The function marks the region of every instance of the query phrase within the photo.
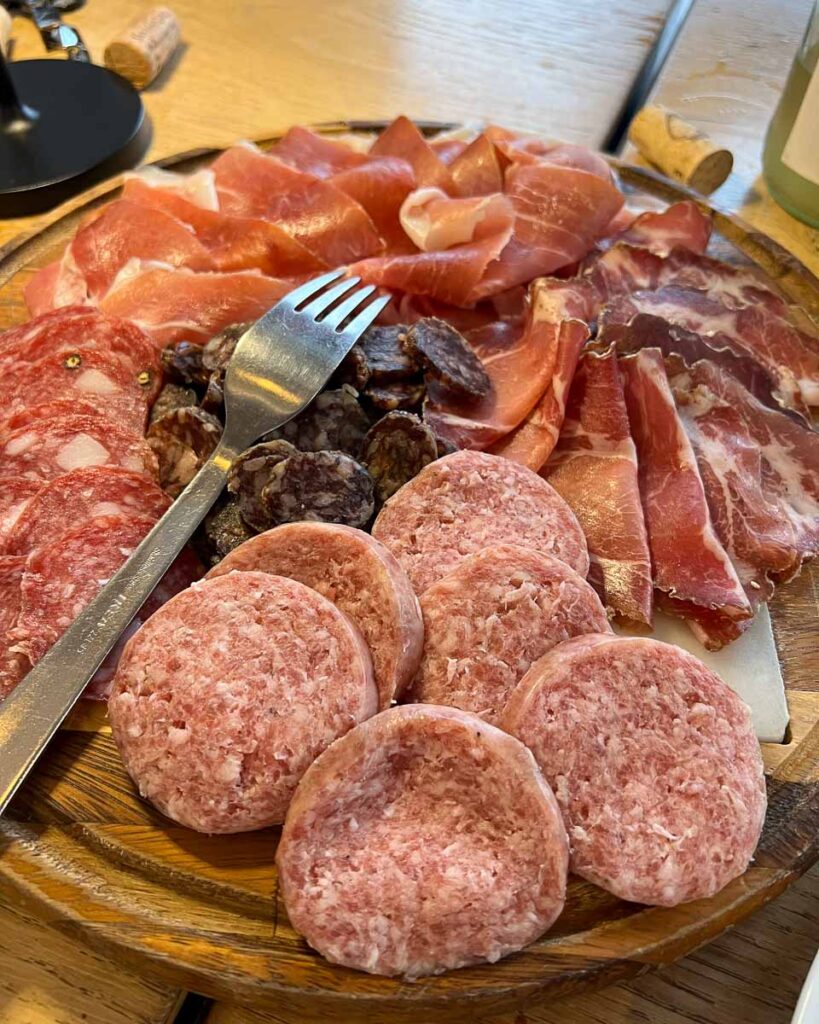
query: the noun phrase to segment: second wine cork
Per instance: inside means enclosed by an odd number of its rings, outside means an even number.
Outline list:
[[[639,111],[632,121],[629,130],[629,138],[643,156],[663,172],[702,194],[709,194],[725,182],[732,169],[733,157],[729,150],[715,146],[708,136],[670,111],[660,106],[648,106]]]
[[[121,75],[139,89],[145,88],[157,75],[181,41],[180,24],[173,11],[166,7],[156,7],[133,22],[108,45],[103,53],[105,66]]]

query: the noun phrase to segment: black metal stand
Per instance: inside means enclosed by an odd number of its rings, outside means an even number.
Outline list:
[[[106,68],[78,61],[36,60],[7,63],[0,53],[0,218],[28,215],[46,210],[102,179],[135,165],[145,153],[150,139],[150,127],[140,96],[128,82]]]

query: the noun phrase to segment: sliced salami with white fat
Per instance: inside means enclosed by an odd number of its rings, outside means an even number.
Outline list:
[[[557,558],[515,545],[498,545],[464,559],[452,572],[425,590],[421,596],[425,635],[423,660],[407,699],[426,703],[451,705],[478,714],[489,722],[496,722],[511,692],[532,664],[558,643],[580,634],[611,631],[603,606],[593,588],[571,568]]]
[[[277,854],[280,884],[290,921],[327,960],[372,973],[416,978],[471,964],[495,961],[532,943],[554,922],[564,905],[568,856],[567,841],[556,802],[528,750],[519,741],[472,715],[453,708],[411,704],[386,710],[333,744],[305,773],[288,812]]]
[[[748,708],[730,688],[696,658],[681,649],[652,639],[588,635],[561,643],[534,665],[514,690],[500,724],[530,747],[559,801],[569,835],[572,871],[626,900],[666,907],[713,895],[746,870],[757,844],[765,814],[766,798],[762,759]]]
[[[283,525],[252,538],[233,550],[208,574],[209,578],[237,570],[256,570],[294,579],[310,587],[334,603],[358,627],[370,649],[381,708],[389,707],[414,676],[421,657],[424,634],[419,604],[405,572],[387,549],[363,531],[338,524],[304,522]]]
[[[30,666],[26,657],[12,650],[14,642],[10,634],[17,621],[20,608],[20,591],[25,562],[25,558],[20,556],[0,556],[0,699],[4,698],[14,687],[28,670]]]
[[[311,762],[334,740],[377,710],[377,698],[367,646],[347,617],[322,596],[298,582],[259,572],[237,572],[200,582],[177,596],[155,613],[126,645],[114,682],[109,711],[115,742],[142,795],[173,820],[204,833],[233,833],[265,827],[282,821],[296,784]]]
[[[157,459],[142,437],[133,432],[123,429],[102,415],[82,414],[65,414],[52,421],[39,418],[6,433],[0,437],[0,476],[15,475],[37,480],[47,481],[76,469],[98,466],[115,466],[156,479],[157,471]]]
[[[462,559],[486,547],[507,542],[520,544],[560,558],[584,578],[590,565],[584,535],[571,509],[550,485],[531,470],[503,458],[473,451],[460,451],[429,464],[386,503],[373,525],[372,534],[391,550],[406,571],[418,594],[452,570]]]
[[[4,476],[0,485],[0,552],[8,553],[8,539],[14,530],[16,524],[33,497],[41,488],[41,481],[19,476]]]

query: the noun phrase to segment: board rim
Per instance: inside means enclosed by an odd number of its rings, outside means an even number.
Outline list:
[[[795,827],[806,815],[814,821],[819,810],[819,696],[816,692],[810,727],[769,775],[769,797],[794,785],[801,791],[789,800],[795,820],[785,841],[792,856],[786,865],[764,850],[756,865],[710,901],[705,914],[676,913],[658,908],[642,909],[611,924],[609,939],[630,928],[639,938],[608,956],[603,941],[579,941],[599,931],[599,925],[564,942],[548,940],[490,967],[493,982],[481,985],[471,979],[483,969],[466,968],[412,985],[331,967],[330,976],[338,974],[339,984],[319,987],[207,969],[170,957],[143,940],[73,913],[71,906],[48,897],[27,876],[27,870],[46,872],[46,866],[37,863],[36,836],[47,827],[20,820],[0,820],[0,878],[13,887],[16,898],[53,923],[131,968],[135,959],[160,977],[211,996],[268,1008],[322,1004],[368,1012],[389,1011],[394,1019],[416,1019],[421,1010],[438,1014],[440,1019],[478,1009],[484,1014],[514,1009],[545,995],[557,996],[604,986],[685,956],[776,896],[819,858],[819,830],[794,837]],[[819,317],[819,280],[794,257],[766,235],[756,231],[734,215],[716,209],[703,198],[649,170],[609,158],[625,181],[671,201],[690,198],[715,216],[717,230],[759,267],[794,301]],[[33,229],[0,247],[0,289],[33,260],[89,212],[114,197],[124,178],[120,176],[98,185],[39,220]],[[380,130],[387,121],[349,121],[311,126],[324,134]],[[220,148],[193,150],[154,162],[158,167],[175,168],[214,157]],[[91,826],[71,822],[62,831],[87,846],[98,844]],[[676,915],[678,929],[664,933],[652,923]],[[448,123],[417,122],[427,133],[457,127]],[[275,142],[284,131],[257,141],[263,146]],[[524,979],[517,975],[531,967],[535,972]],[[12,851],[23,858],[15,865]]]

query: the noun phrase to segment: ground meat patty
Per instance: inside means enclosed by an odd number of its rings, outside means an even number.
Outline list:
[[[463,558],[484,548],[501,543],[516,543],[559,558],[585,577],[589,563],[584,535],[570,507],[545,480],[526,468],[499,457],[472,451],[460,451],[431,463],[387,502],[373,525],[372,534],[389,548],[406,570],[417,594],[451,571]]]
[[[46,481],[75,469],[93,466],[116,466],[156,479],[157,471],[156,457],[142,437],[121,428],[105,417],[92,414],[65,414],[54,420],[38,419],[4,434],[0,444],[0,474],[21,476]]]
[[[491,382],[483,365],[462,335],[452,326],[437,318],[421,318],[409,328],[404,339],[405,349],[425,367],[428,375],[446,388],[468,399],[478,399],[488,394],[491,387]]]
[[[421,419],[409,413],[394,411],[381,418],[368,432],[362,444],[362,459],[374,481],[376,496],[379,502],[384,502],[402,486],[417,475],[423,467],[438,458],[438,448],[435,434]]]
[[[401,694],[417,670],[424,642],[423,625],[419,605],[406,574],[388,550],[366,533],[342,525],[325,523],[294,523],[284,525],[252,538],[233,551],[209,573],[209,578],[235,570],[256,570],[294,579],[312,588],[337,605],[359,629],[370,649],[380,708],[386,708]]]
[[[424,657],[407,699],[415,701],[456,706],[496,723],[514,687],[537,659],[558,643],[584,633],[611,632],[606,613],[594,589],[560,559],[515,545],[498,545],[468,557],[449,574],[425,590],[421,598],[425,632]]]
[[[117,468],[107,467],[92,467],[72,471],[41,486],[37,485],[37,492],[20,515],[1,548],[6,554],[25,554],[54,540],[57,536],[89,519],[111,515],[147,515],[156,521],[170,505],[168,497],[156,484],[137,474]]]
[[[566,837],[554,797],[524,745],[474,716],[452,708],[412,705],[386,710],[332,745],[305,773],[289,809],[277,855],[280,885],[291,924],[328,960],[371,973],[415,978],[471,964],[496,961],[536,940],[557,918],[564,904],[568,854]]]
[[[127,644],[115,678],[109,709],[113,734],[125,764],[142,795],[175,821],[205,833],[232,833],[261,828],[282,821],[297,782],[308,766],[332,741],[375,712],[377,700],[368,651],[358,631],[332,603],[300,583],[259,572],[237,572],[193,585],[156,612]]]
[[[296,451],[290,457],[274,466],[269,479],[262,492],[261,498],[271,526],[289,522],[304,521],[335,522],[358,528],[365,526],[374,512],[374,492],[373,481],[366,469],[348,455],[334,451],[302,452]]]
[[[626,900],[664,906],[712,896],[745,870],[755,850],[765,814],[766,798],[762,759],[746,704],[699,660],[679,648],[650,639],[589,635],[558,645],[528,672],[512,695],[501,720],[501,726],[521,739],[533,752],[560,803],[572,847],[571,870]]]
[[[324,391],[300,414],[266,437],[271,440],[284,439],[302,451],[340,451],[358,457],[362,442],[370,426],[370,419],[359,404],[357,391],[345,384],[342,388]]]
[[[262,496],[264,489],[271,479],[273,470],[278,465],[297,451],[289,442],[278,440],[255,445],[243,452],[232,465],[228,477],[227,488],[229,493],[235,496],[241,516],[251,528],[262,531],[267,529],[272,525],[269,514]]]

